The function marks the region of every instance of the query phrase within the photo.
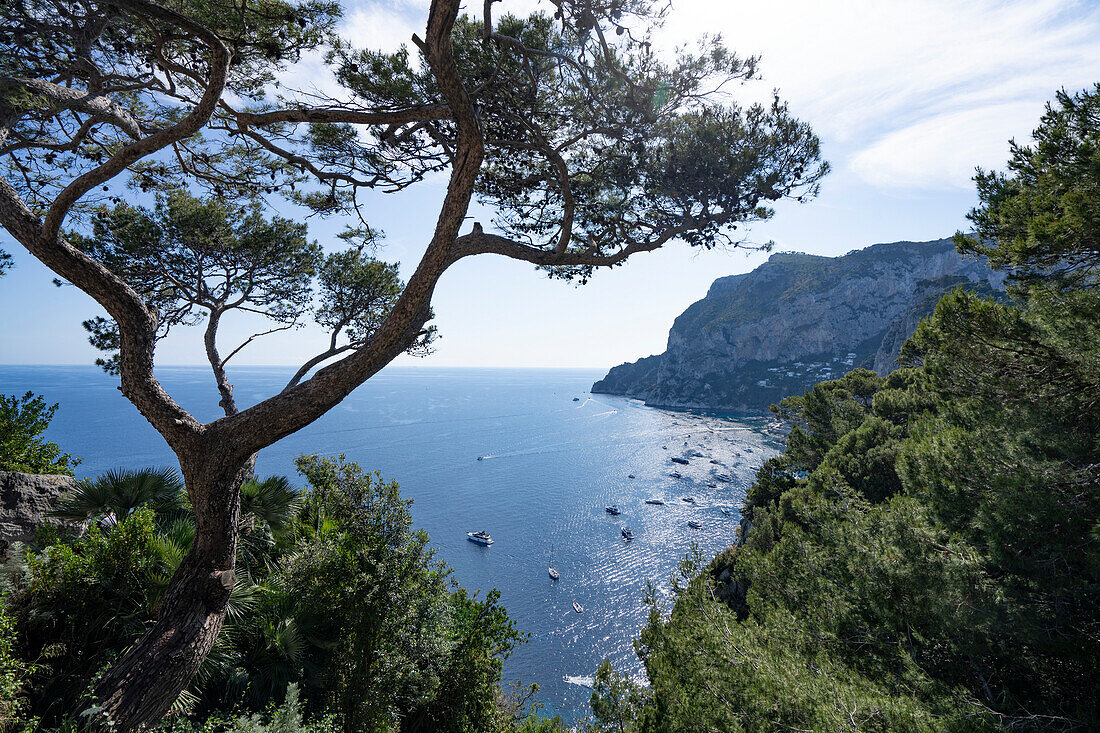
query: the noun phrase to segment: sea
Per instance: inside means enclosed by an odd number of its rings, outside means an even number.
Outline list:
[[[632,645],[647,618],[646,592],[651,585],[665,608],[672,603],[670,578],[694,544],[707,557],[734,543],[740,505],[757,467],[780,449],[760,419],[655,409],[631,398],[591,394],[589,388],[603,373],[595,370],[390,367],[373,377],[317,422],[259,453],[258,475],[286,474],[302,484],[292,461],[302,454],[342,455],[399,483],[403,495],[413,499],[412,516],[464,587],[484,593],[496,587],[511,618],[529,637],[504,663],[505,682],[537,683],[541,713],[574,723],[587,715],[593,673],[604,658],[644,683],[644,671]],[[81,459],[76,476],[93,477],[112,467],[179,466],[162,439],[117,389],[117,379],[91,366],[0,366],[0,393],[17,394],[32,391],[59,405],[46,437]],[[161,367],[156,374],[168,392],[202,421],[219,417],[217,393],[208,368]],[[279,367],[242,367],[231,372],[239,405],[252,404],[282,388],[292,370]],[[485,548],[467,540],[467,531],[490,531],[495,544]],[[561,574],[555,582],[547,574],[550,562]],[[620,536],[623,525],[633,529],[633,541]],[[618,517],[605,511],[612,504],[622,511]],[[660,499],[665,505],[646,505],[645,499]]]

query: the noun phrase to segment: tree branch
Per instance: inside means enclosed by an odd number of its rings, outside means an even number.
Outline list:
[[[54,111],[70,110],[91,115],[95,118],[113,124],[135,140],[142,138],[142,132],[138,123],[126,110],[104,95],[81,91],[42,80],[2,76],[0,80],[0,88],[21,89],[46,99]]]

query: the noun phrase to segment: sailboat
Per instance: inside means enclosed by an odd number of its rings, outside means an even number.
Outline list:
[[[553,549],[553,544],[551,550],[551,556],[548,565],[548,573],[550,578],[555,581],[559,579],[560,575],[558,571],[554,568],[552,563]]]

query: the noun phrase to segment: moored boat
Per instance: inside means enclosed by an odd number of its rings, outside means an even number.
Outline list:
[[[693,520],[692,520],[688,522],[688,526],[694,529],[700,529],[702,526],[700,522]]]
[[[609,506],[605,507],[605,511],[613,516],[617,516],[617,515],[621,514],[621,510],[619,510],[614,504]]]
[[[559,580],[560,576],[559,572],[551,566],[547,568],[549,576],[552,580]]]
[[[583,609],[581,605],[577,602],[575,600],[572,604],[574,609],[576,613],[582,613]]]
[[[689,465],[689,460],[681,457],[671,457],[671,461],[678,464],[685,465]]]
[[[682,501],[693,504],[696,503],[696,499],[694,497],[688,496],[686,497],[682,497]]]
[[[676,471],[672,471],[669,475],[674,478],[678,479],[682,478],[682,474]]]
[[[633,535],[632,530],[628,527],[623,526],[621,529],[621,534],[624,539],[628,541],[633,539]]]
[[[475,532],[466,532],[468,540],[477,544],[485,546],[490,546],[494,542],[489,533],[485,531],[479,531]]]
[[[648,499],[644,501],[646,504],[655,505],[663,505],[666,503],[659,499]]]

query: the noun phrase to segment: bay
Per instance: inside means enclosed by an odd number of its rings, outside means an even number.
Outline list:
[[[707,558],[734,542],[740,503],[757,467],[779,447],[763,431],[763,421],[658,410],[628,398],[588,394],[589,386],[604,374],[595,370],[390,367],[377,374],[316,423],[260,452],[258,474],[287,474],[301,486],[292,461],[301,454],[341,455],[398,482],[404,495],[413,499],[413,522],[428,532],[440,558],[453,567],[457,581],[472,591],[497,588],[514,622],[531,637],[505,663],[505,681],[537,682],[544,713],[574,721],[587,714],[590,676],[605,657],[623,671],[644,678],[631,643],[647,620],[646,589],[652,583],[662,603],[671,603],[669,578],[694,542]],[[166,444],[117,389],[117,380],[90,366],[0,366],[0,393],[19,394],[31,390],[60,405],[47,437],[82,459],[77,477],[92,477],[111,467],[178,466]],[[156,373],[168,392],[202,421],[218,418],[217,394],[207,368],[162,366]],[[247,406],[280,389],[292,372],[284,367],[241,367],[232,372],[237,402]],[[496,543],[485,548],[466,541],[466,531],[490,531]],[[552,582],[546,570],[551,557],[562,578]],[[635,539],[626,543],[619,534],[621,525],[631,526]],[[612,503],[623,511],[617,518],[604,511]],[[667,502],[662,507],[643,503],[651,497]],[[688,466],[672,463],[672,456],[688,458]],[[697,531],[686,524],[691,519],[703,525]]]

